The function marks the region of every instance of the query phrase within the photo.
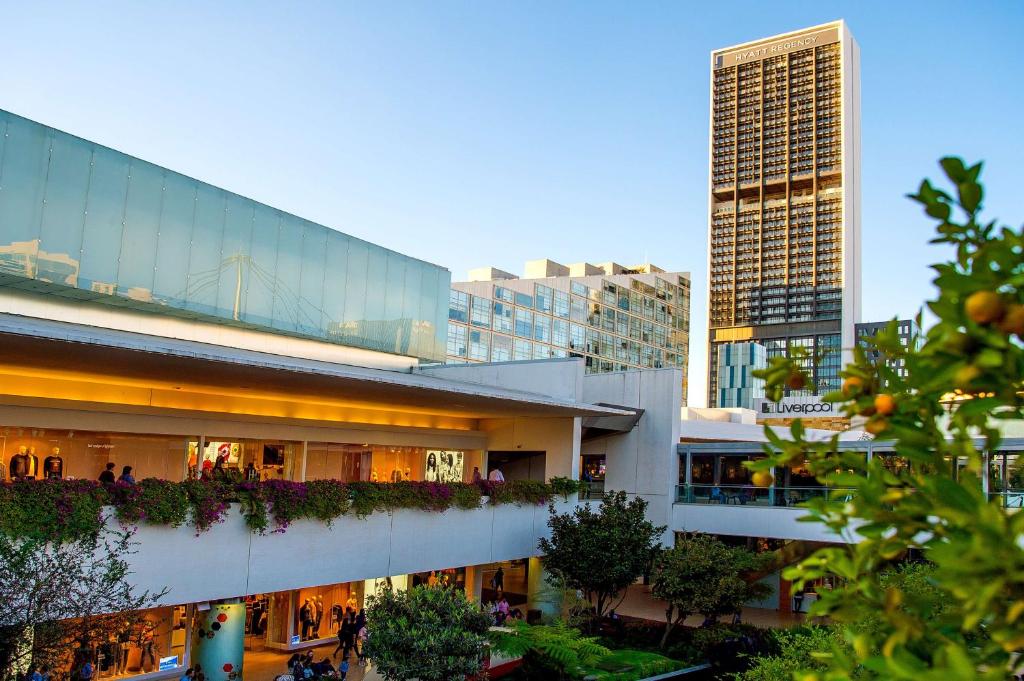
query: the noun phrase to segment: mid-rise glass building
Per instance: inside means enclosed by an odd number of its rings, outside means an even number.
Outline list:
[[[432,361],[443,361],[450,273],[446,269],[384,248],[142,160],[0,110],[0,286],[252,329],[258,329]]]
[[[578,357],[584,358],[587,372],[597,373],[647,368],[680,367],[684,374],[683,396],[688,359],[690,282],[689,273],[670,273],[652,265],[625,267],[615,263],[562,265],[549,260],[529,261],[523,278],[490,267],[471,271],[470,281],[453,283],[450,294],[447,357],[448,363],[502,361]]]

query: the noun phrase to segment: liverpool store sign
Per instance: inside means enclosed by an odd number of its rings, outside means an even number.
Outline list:
[[[756,399],[754,405],[758,418],[834,415],[838,414],[836,403],[823,402],[820,397],[786,397],[778,402],[773,402],[767,399]]]

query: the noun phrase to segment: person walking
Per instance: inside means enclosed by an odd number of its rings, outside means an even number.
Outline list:
[[[136,485],[136,480],[132,474],[133,468],[127,465],[122,468],[122,473],[118,479],[119,483],[120,482],[126,483],[130,485]]]
[[[114,471],[115,467],[115,463],[111,462],[108,462],[104,471],[100,473],[98,480],[100,483],[107,484],[115,484],[115,476]]]
[[[493,468],[488,475],[488,480],[492,482],[503,483],[506,481],[500,468]]]
[[[357,647],[356,649],[358,662],[361,666],[366,664],[366,656],[365,647],[368,637],[368,631],[365,622],[365,616],[363,625],[359,628],[357,636]]]
[[[348,629],[352,626],[348,619],[347,614],[341,622],[341,627],[338,628],[338,646],[331,655],[331,658],[338,657],[338,650],[345,650],[345,641],[348,637]],[[346,651],[345,655],[347,658],[348,654]]]
[[[504,589],[504,574],[502,566],[499,567],[494,575],[493,580],[495,590],[499,592],[499,593],[503,593]]]

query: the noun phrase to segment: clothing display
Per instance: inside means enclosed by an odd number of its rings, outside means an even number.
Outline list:
[[[314,619],[314,609],[310,601],[307,599],[300,608],[299,614],[299,618],[301,625],[301,640],[308,640]]]
[[[52,454],[45,459],[43,465],[43,477],[46,479],[63,479],[63,459],[59,456],[60,448],[54,448]]]
[[[38,475],[38,469],[39,463],[38,458],[34,454],[34,450],[27,450],[25,447],[21,447],[18,453],[13,456],[10,461],[10,474],[12,480],[33,479]]]

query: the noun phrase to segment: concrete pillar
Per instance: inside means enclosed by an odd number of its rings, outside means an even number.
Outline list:
[[[562,595],[543,578],[545,573],[540,559],[532,556],[528,561],[527,590],[528,603],[526,607],[530,610],[540,610],[543,621],[549,621],[560,616],[562,605]]]
[[[245,604],[241,602],[212,605],[209,610],[196,613],[196,621],[193,631],[191,660],[201,665],[208,681],[233,681],[242,676],[244,652]]]
[[[482,597],[483,577],[483,565],[479,566],[470,566],[466,567],[465,584],[466,596],[468,600],[479,603]]]

